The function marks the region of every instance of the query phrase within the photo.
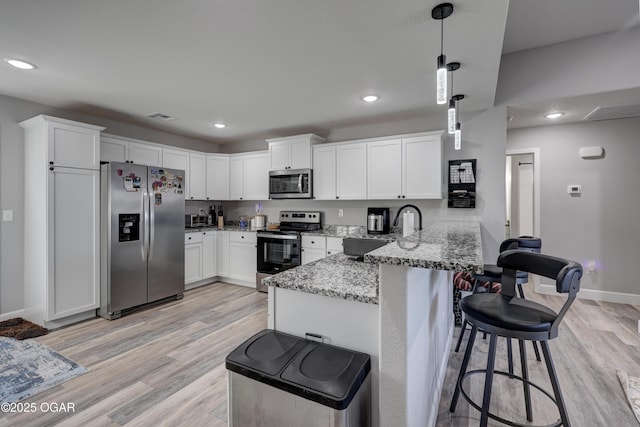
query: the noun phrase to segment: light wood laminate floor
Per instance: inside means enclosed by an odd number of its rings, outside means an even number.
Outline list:
[[[223,359],[236,346],[254,333],[267,327],[266,295],[245,287],[217,283],[187,292],[183,300],[168,303],[112,321],[96,319],[54,331],[38,340],[88,368],[89,372],[32,398],[27,402],[73,402],[76,409],[75,413],[0,414],[0,426],[160,426],[226,426],[226,372]],[[573,426],[630,426],[638,425],[625,400],[615,372],[620,368],[635,376],[640,376],[640,339],[637,333],[637,322],[640,317],[640,307],[627,305],[577,300],[566,316],[557,339],[551,341],[550,345]],[[461,398],[454,414],[449,413],[448,407],[464,349],[459,353],[451,353],[437,422],[438,426],[477,426],[480,415]],[[511,380],[495,379],[491,410],[505,416],[523,420],[522,385]],[[538,393],[533,393],[534,424],[550,423],[558,419],[555,407]],[[543,364],[536,362],[529,344],[527,350],[531,379],[550,390]],[[471,364],[477,369],[484,367],[488,340],[482,340],[479,334]],[[527,294],[532,298],[557,310],[562,303],[561,298]],[[496,369],[506,370],[506,351],[504,339],[500,339]],[[479,401],[481,397],[483,376],[477,375],[471,384],[471,394]],[[459,331],[456,327],[454,344]]]

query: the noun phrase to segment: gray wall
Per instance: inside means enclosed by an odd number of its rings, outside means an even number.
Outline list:
[[[23,239],[24,225],[23,221],[24,189],[23,182],[24,166],[23,132],[17,123],[39,114],[44,114],[89,123],[106,127],[106,132],[118,135],[197,150],[211,152],[220,150],[217,145],[172,134],[93,116],[68,111],[10,97],[0,95],[0,210],[13,210],[15,219],[11,222],[0,222],[0,314],[23,309]]]
[[[640,225],[638,221],[640,202],[636,192],[640,179],[638,134],[640,136],[640,118],[623,119],[509,130],[507,149],[526,148],[540,148],[540,188],[541,218],[540,223],[544,252],[573,259],[584,264],[588,260],[596,260],[598,268],[597,274],[583,276],[582,289],[640,294],[640,290],[636,266],[640,257]],[[606,154],[603,159],[581,159],[578,154],[579,147],[603,146]],[[566,187],[570,184],[582,184],[582,195],[578,197],[567,194]]]

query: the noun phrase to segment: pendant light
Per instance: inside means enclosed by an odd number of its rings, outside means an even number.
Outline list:
[[[461,126],[459,122],[456,125],[454,135],[454,149],[456,150],[460,150],[461,148]]]
[[[455,131],[455,125],[457,121],[456,112],[456,106],[454,98],[452,96],[449,102],[448,115],[448,133],[452,135]],[[452,62],[447,64],[447,69],[451,74],[451,91],[453,95],[454,82],[453,75],[454,71],[460,68],[460,62]]]
[[[447,101],[448,90],[447,89],[447,74],[446,57],[443,52],[443,20],[450,16],[453,12],[453,5],[450,3],[443,3],[436,6],[432,9],[432,18],[441,21],[441,50],[440,54],[437,58],[437,71],[436,75],[437,79],[436,83],[437,101],[438,104],[445,104]]]

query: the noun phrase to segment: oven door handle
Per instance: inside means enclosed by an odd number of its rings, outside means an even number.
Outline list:
[[[298,236],[292,235],[277,235],[266,233],[257,233],[257,237],[260,238],[274,239],[281,240],[298,240],[299,238]]]

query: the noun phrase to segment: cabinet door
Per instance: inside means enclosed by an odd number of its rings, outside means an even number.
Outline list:
[[[269,156],[268,152],[256,154],[248,154],[244,156],[244,183],[243,200],[267,200],[269,195]]]
[[[343,252],[343,239],[338,237],[327,237],[326,248],[327,256],[328,256]]]
[[[216,254],[217,258],[217,268],[219,276],[228,277],[229,275],[229,231],[216,231],[217,236],[216,240],[217,248]]]
[[[224,156],[208,155],[206,161],[206,194],[207,200],[229,200],[229,156]]]
[[[326,253],[324,249],[310,248],[302,248],[301,257],[301,261],[303,265],[315,261],[319,260],[325,257]]]
[[[336,146],[329,147],[314,147],[313,156],[313,195],[315,199],[322,200],[336,200]]]
[[[189,186],[190,182],[189,175],[189,152],[180,150],[167,149],[163,149],[162,162],[163,160],[162,166],[168,168],[181,170],[185,171],[184,178],[185,176],[184,190],[184,194],[185,198],[188,198],[189,192]]]
[[[439,135],[427,137],[419,137],[403,139],[403,157],[402,161],[403,169],[403,196],[409,199],[442,199],[442,142]]]
[[[149,145],[130,142],[129,149],[129,159],[132,163],[148,165],[149,166],[160,166],[163,164],[162,159],[162,148]]]
[[[301,140],[294,140],[290,141],[289,158],[290,156],[290,165],[291,169],[304,169],[311,168],[311,144],[308,138],[305,138]]]
[[[290,145],[288,141],[279,141],[275,142],[270,142],[269,144],[270,166],[270,170],[282,170],[288,168],[290,165]]]
[[[189,196],[190,200],[206,200],[206,158],[204,154],[189,153],[189,176],[188,180]]]
[[[53,320],[88,311],[100,307],[100,259],[99,236],[100,228],[99,189],[100,173],[96,170],[61,168],[55,167],[49,171],[48,188],[48,204],[51,210],[48,220],[48,288],[46,293],[47,303],[47,320]]]
[[[257,259],[257,251],[255,244],[251,244],[234,242],[229,242],[229,269],[230,277],[236,279],[251,282],[251,285],[255,284]]]
[[[217,275],[216,241],[216,231],[207,231],[203,232],[202,251],[202,259],[203,279],[213,277]]]
[[[230,159],[229,188],[231,200],[243,200],[244,175],[244,167],[243,156],[232,156]]]
[[[108,137],[102,137],[100,144],[100,160],[106,162],[127,162],[129,159],[129,142]]]
[[[402,173],[401,169],[402,163],[402,144],[400,139],[384,141],[377,141],[368,143],[367,152],[367,185],[368,199],[394,199],[401,198],[402,194]]]
[[[362,200],[367,198],[367,143],[356,143],[351,144],[340,145],[336,147],[337,171],[336,175],[337,179],[337,184],[336,188],[337,194],[336,198],[343,199],[351,199]]]
[[[83,127],[54,122],[50,122],[48,132],[48,160],[49,164],[57,166],[91,169],[99,170],[100,165],[100,132],[96,130]]]
[[[194,244],[189,244],[185,245],[185,284],[187,284],[199,281],[203,279],[203,268],[202,261],[203,243],[196,243]]]

